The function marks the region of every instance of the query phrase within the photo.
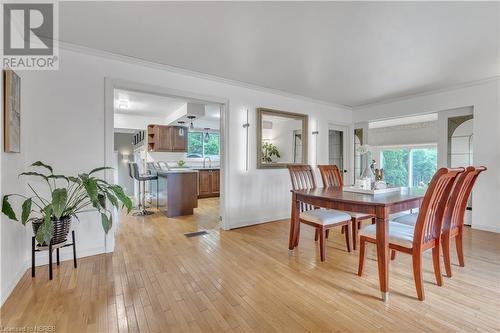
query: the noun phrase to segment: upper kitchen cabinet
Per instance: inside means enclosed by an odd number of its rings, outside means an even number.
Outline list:
[[[148,151],[159,152],[187,152],[187,134],[188,130],[187,127],[176,126],[154,125],[148,125]]]

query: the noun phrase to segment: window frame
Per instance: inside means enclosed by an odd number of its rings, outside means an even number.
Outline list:
[[[185,134],[188,135],[187,140],[187,149],[189,149],[189,133],[201,133],[202,135],[202,157],[187,157],[190,151],[186,150],[186,160],[189,161],[203,161],[204,157],[208,157],[213,161],[220,161],[221,144],[220,131],[216,130],[207,130],[209,131],[202,129],[192,129],[194,130],[190,130]],[[219,137],[219,154],[214,157],[216,155],[209,155],[205,156],[205,143],[204,139],[203,139],[206,132],[210,134],[217,134]]]
[[[380,168],[384,168],[383,163],[384,160],[383,155],[383,151],[398,150],[408,150],[408,177],[406,181],[406,187],[413,188],[412,180],[413,176],[412,161],[413,163],[412,152],[413,150],[428,149],[436,149],[436,155],[438,156],[438,147],[437,143],[433,144],[423,144],[405,145],[383,146],[376,147],[379,151],[379,162]],[[436,160],[436,171],[438,168],[438,158]]]

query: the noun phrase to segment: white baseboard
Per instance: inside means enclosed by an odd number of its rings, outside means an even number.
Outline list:
[[[471,227],[473,229],[497,233],[500,233],[500,227],[496,226],[484,225],[473,223]]]
[[[234,222],[226,229],[229,230],[244,227],[261,224],[271,222],[287,219],[290,219],[290,213],[284,213],[280,214],[276,214],[275,216],[271,217],[264,218],[258,219],[249,219],[237,221],[235,224]]]

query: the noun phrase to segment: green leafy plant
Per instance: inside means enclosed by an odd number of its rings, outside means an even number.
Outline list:
[[[128,214],[132,207],[132,202],[119,185],[110,184],[95,174],[111,167],[100,167],[92,170],[88,173],[80,173],[77,177],[54,174],[53,167],[38,161],[29,166],[45,170],[43,173],[30,171],[22,173],[18,176],[29,176],[41,178],[50,191],[50,198],[45,198],[28,182],[31,196],[16,194],[9,194],[4,196],[2,202],[2,212],[12,220],[19,221],[9,201],[10,197],[18,197],[24,199],[21,210],[21,222],[24,226],[28,221],[43,220],[35,236],[39,244],[49,244],[53,236],[53,222],[70,217],[78,218],[78,214],[90,211],[98,211],[101,216],[102,227],[106,233],[112,228],[112,212],[105,207],[108,200],[114,208],[119,208],[119,202],[126,208]]]
[[[275,156],[279,159],[281,157],[278,149],[276,145],[275,145],[271,143],[267,142],[262,145],[262,158],[263,162],[267,163],[271,163],[272,161],[272,157]]]
[[[179,160],[178,162],[177,160],[177,164],[179,167],[183,167],[185,165],[185,161],[183,160]]]

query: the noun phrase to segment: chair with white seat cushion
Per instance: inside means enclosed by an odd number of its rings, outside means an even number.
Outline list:
[[[446,273],[447,278],[452,276],[450,254],[450,239],[455,237],[455,242],[458,260],[461,267],[464,267],[464,258],[462,242],[462,237],[464,221],[464,215],[471,192],[479,174],[487,169],[485,166],[475,167],[469,166],[464,173],[458,177],[446,209],[443,220],[443,224],[441,238],[442,247]]]
[[[318,165],[321,175],[324,188],[325,187],[343,187],[343,179],[339,169],[336,165]],[[371,214],[355,212],[344,211],[351,216],[352,241],[353,249],[356,250],[357,236],[357,230],[361,228],[361,224],[363,220],[371,220],[371,224],[375,224],[375,216]]]
[[[412,213],[414,214],[409,214],[398,217],[393,219],[392,221],[395,222],[411,226],[415,226],[417,220],[418,214],[419,213]]]
[[[345,236],[347,249],[350,253],[350,223],[351,219],[350,215],[340,211],[329,209],[323,209],[299,202],[300,209],[299,222],[295,229],[292,228],[290,232],[291,236],[291,249],[298,246],[300,234],[300,224],[303,223],[315,227],[315,240],[319,239],[321,261],[325,260],[326,245],[325,238],[327,237],[329,229],[333,227],[342,226]],[[295,165],[288,165],[293,190],[304,189],[314,189],[316,185],[312,169],[309,165]]]
[[[414,235],[414,226],[407,225],[390,221],[389,224],[389,228],[388,239],[389,243],[408,248],[412,247]],[[376,225],[369,225],[361,230],[360,235],[366,237],[374,239],[376,238]]]
[[[449,197],[449,193],[454,183],[457,176],[465,170],[463,168],[453,169],[441,168],[434,175],[422,201],[422,205],[414,227],[396,222],[389,222],[388,227],[388,241],[390,249],[406,253],[412,255],[413,271],[417,294],[419,300],[424,300],[424,295],[422,273],[422,253],[427,250],[432,249],[434,271],[437,284],[441,287],[442,283],[440,268],[440,251],[441,229],[445,208]],[[376,243],[376,231],[375,226],[371,225],[361,230],[360,235],[360,249],[358,275],[362,276],[365,258],[365,242]]]

